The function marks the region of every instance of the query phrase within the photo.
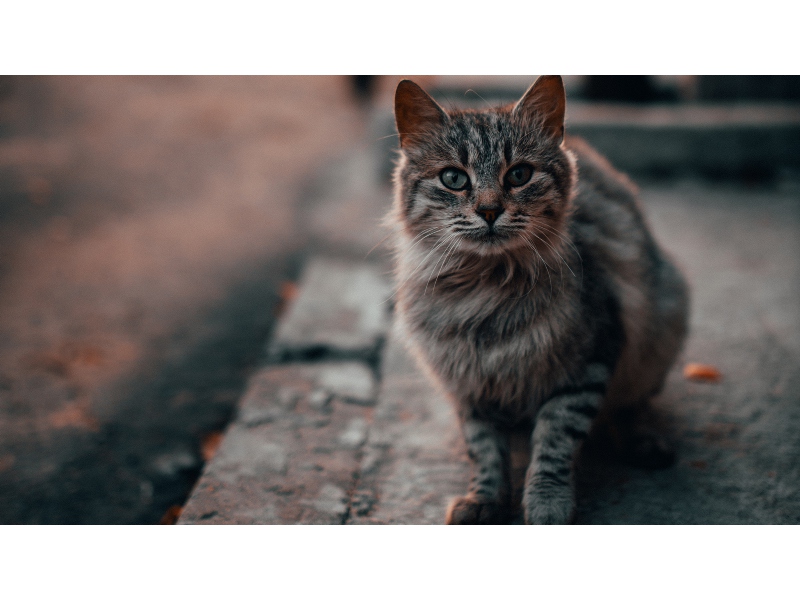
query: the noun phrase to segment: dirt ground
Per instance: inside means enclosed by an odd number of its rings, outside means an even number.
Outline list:
[[[363,120],[345,78],[302,77],[158,77],[0,77],[0,523],[157,523],[169,507],[183,502],[219,429],[226,423],[248,373],[261,356],[279,301],[280,282],[293,275],[305,230],[295,208],[308,174],[351,145],[361,134]]]

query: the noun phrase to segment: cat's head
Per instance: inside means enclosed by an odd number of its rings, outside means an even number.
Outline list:
[[[536,81],[515,105],[479,111],[445,110],[415,83],[405,79],[399,83],[395,98],[395,114],[402,155],[395,174],[396,193],[395,216],[409,237],[425,236],[427,246],[448,239],[461,252],[485,256],[513,253],[533,253],[534,249],[544,251],[557,240],[570,204],[575,178],[574,160],[562,146],[564,134],[565,95],[561,77],[544,75]]]

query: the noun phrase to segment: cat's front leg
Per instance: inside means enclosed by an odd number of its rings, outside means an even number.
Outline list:
[[[532,458],[526,476],[523,500],[524,515],[526,524],[567,524],[573,519],[575,507],[574,494],[574,462],[581,443],[587,436],[605,391],[609,373],[605,365],[595,364],[588,367],[584,379],[577,385],[560,389],[544,404],[537,415],[532,435]]]
[[[507,518],[507,507],[509,491],[509,449],[507,435],[501,432],[489,422],[473,419],[465,419],[462,427],[469,454],[475,464],[475,472],[468,495],[453,500],[448,509],[446,517],[446,524],[500,524]]]

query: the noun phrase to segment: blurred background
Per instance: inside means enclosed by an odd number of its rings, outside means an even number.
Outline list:
[[[182,505],[219,440],[249,373],[262,362],[265,344],[318,229],[370,228],[369,239],[388,203],[394,146],[391,101],[399,76],[282,77],[38,77],[0,76],[0,523],[170,523],[170,508]],[[568,132],[584,136],[617,166],[642,182],[663,182],[800,195],[800,76],[567,76]],[[375,158],[363,175],[380,181],[384,194],[363,208],[367,222],[348,209],[323,211],[323,224],[309,219],[308,205],[336,180],[336,160],[364,149]],[[535,76],[411,76],[446,106],[483,106],[517,100]]]

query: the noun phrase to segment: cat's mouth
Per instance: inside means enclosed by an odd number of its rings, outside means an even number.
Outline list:
[[[506,231],[503,227],[491,226],[482,227],[465,233],[474,240],[483,240],[492,241],[505,240],[511,237],[510,232]]]
[[[494,227],[482,228],[481,230],[462,233],[462,236],[477,249],[487,250],[495,250],[507,245],[510,240],[514,237],[511,233]]]

